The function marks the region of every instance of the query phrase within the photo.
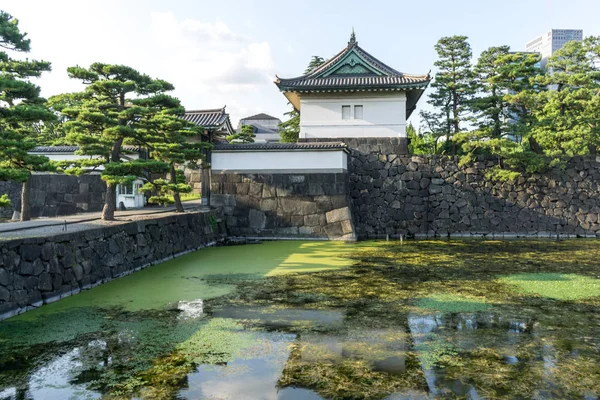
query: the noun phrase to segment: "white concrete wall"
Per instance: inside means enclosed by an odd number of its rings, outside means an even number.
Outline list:
[[[305,95],[301,96],[300,129],[300,138],[331,138],[354,137],[406,137],[406,97],[404,92],[376,93],[368,93],[344,93],[321,95]],[[363,119],[354,119],[354,105],[363,105]],[[345,104],[351,106],[351,119],[342,119],[342,108]]]
[[[275,142],[279,142],[281,138],[279,134],[257,133],[256,134],[255,141],[256,143]]]
[[[248,173],[253,172],[277,173],[310,172],[342,172],[347,170],[347,153],[341,150],[322,151],[310,150],[296,150],[292,151],[233,151],[229,152],[225,151],[212,151],[211,167],[214,172],[244,172]]]
[[[34,155],[46,156],[49,160],[54,161],[71,161],[85,159],[90,159],[90,156],[84,155],[78,155],[71,152],[67,153],[62,153],[50,152],[44,153],[32,152],[28,153]],[[132,154],[128,154],[122,157],[122,161],[135,160],[139,159],[139,153],[133,153]],[[103,169],[103,167],[100,167],[96,169]]]

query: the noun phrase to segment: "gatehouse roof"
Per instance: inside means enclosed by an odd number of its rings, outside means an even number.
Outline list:
[[[232,126],[229,115],[225,110],[226,106],[216,109],[192,110],[186,110],[182,118],[197,125],[202,127],[207,130],[216,131],[220,131],[229,135],[235,133],[235,131]]]
[[[376,58],[360,47],[353,32],[347,46],[333,57],[318,67],[304,75],[293,78],[276,78],[275,83],[298,110],[297,99],[287,94],[341,92],[384,91],[415,91],[409,98],[414,104],[407,104],[411,111],[416,102],[431,80],[430,73],[418,75],[410,74],[397,71]]]

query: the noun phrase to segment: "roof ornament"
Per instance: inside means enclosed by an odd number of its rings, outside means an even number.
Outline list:
[[[348,43],[348,47],[352,47],[350,46],[357,44],[356,39],[356,37],[355,32],[353,27],[351,35],[350,40]]]

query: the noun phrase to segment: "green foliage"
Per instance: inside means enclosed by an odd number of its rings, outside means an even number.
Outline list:
[[[501,168],[496,166],[489,169],[485,172],[485,176],[487,180],[495,181],[506,182],[515,180],[521,176],[521,172]]]
[[[551,157],[596,154],[600,141],[600,118],[597,111],[600,106],[600,67],[596,61],[600,55],[600,37],[588,37],[582,42],[570,41],[551,56],[546,67],[552,72],[536,78],[535,82],[541,86],[549,86],[551,90],[536,92],[527,92],[522,96],[532,104],[532,116],[536,119],[532,131],[532,136],[539,144],[545,153]]]
[[[410,123],[406,129],[407,135],[409,142],[409,154],[435,154],[438,152],[437,143],[437,139],[434,135],[430,133],[422,134],[416,130],[414,126]]]
[[[139,133],[134,140],[136,144],[147,147],[150,151],[150,156],[165,166],[164,171],[157,171],[158,165],[146,171],[147,175],[152,178],[153,174],[160,174],[169,173],[169,179],[149,179],[149,180],[142,190],[157,193],[149,198],[150,203],[165,205],[174,203],[178,212],[184,211],[180,194],[191,192],[192,188],[186,182],[184,173],[181,168],[197,169],[206,166],[206,154],[212,147],[212,143],[192,141],[190,139],[202,133],[203,128],[181,118],[185,110],[178,99],[165,94],[158,94],[153,96],[134,100],[134,104],[145,109],[144,116],[138,120],[136,126]]]
[[[152,204],[167,205],[176,203],[173,194],[174,193],[190,193],[192,189],[190,185],[186,184],[185,176],[183,170],[176,170],[176,175],[175,182],[160,178],[147,183],[142,187],[142,191],[147,192],[156,192],[157,194],[151,196],[147,201]]]
[[[88,68],[77,66],[68,68],[69,76],[87,85],[84,92],[56,99],[55,104],[67,120],[63,125],[67,133],[66,140],[79,146],[78,154],[88,156],[89,159],[77,160],[61,166],[66,173],[87,173],[91,158],[96,167],[105,166],[101,176],[107,183],[107,192],[103,214],[104,219],[113,219],[116,200],[116,184],[130,181],[132,176],[141,172],[142,163],[134,162],[123,162],[124,154],[123,145],[127,143],[148,146],[154,151],[159,152],[152,144],[156,143],[157,130],[164,134],[167,125],[170,130],[178,131],[181,125],[171,126],[178,123],[174,115],[183,111],[176,100],[164,94],[174,89],[173,85],[160,79],[154,79],[127,66],[95,63]],[[164,147],[173,146],[173,143],[165,142]],[[156,161],[151,167],[157,168]]]
[[[290,118],[285,121],[279,124],[279,133],[281,138],[279,142],[286,143],[295,143],[298,141],[300,129],[300,112],[293,108],[290,111],[283,114]]]
[[[323,57],[317,56],[312,56],[311,59],[304,72],[305,75],[310,73],[322,65],[322,64],[326,62],[326,61]]]
[[[30,39],[26,38],[27,34],[20,31],[18,25],[18,20],[4,11],[0,11],[0,68],[0,133],[0,180],[9,180],[19,182],[28,181],[31,171],[44,171],[53,169],[46,157],[30,155],[28,151],[39,144],[32,125],[53,120],[53,114],[45,107],[45,99],[40,97],[40,88],[31,82],[30,79],[40,77],[43,72],[50,71],[50,63],[44,61],[28,60],[21,60],[11,57],[8,52],[30,52]]]
[[[4,194],[0,196],[0,208],[7,208],[12,206],[11,202],[8,196],[8,194]]]
[[[424,123],[423,129],[428,134],[438,137],[445,137],[445,142],[449,145],[454,134],[458,134],[469,110],[469,105],[476,91],[473,81],[475,77],[471,63],[472,52],[466,36],[442,37],[435,46],[439,59],[433,64],[439,69],[431,86],[433,90],[429,95],[428,103],[434,107],[434,111],[421,111],[421,117]],[[456,146],[452,145],[452,154],[456,153]]]
[[[254,127],[251,125],[242,125],[238,133],[231,135],[227,136],[226,139],[229,143],[253,143],[256,136],[254,133]]]

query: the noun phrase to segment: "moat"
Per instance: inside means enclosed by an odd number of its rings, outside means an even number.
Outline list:
[[[152,267],[4,321],[0,322],[0,399],[297,399],[426,399],[433,398],[502,399],[600,398],[600,243],[596,240],[555,241],[428,241],[347,243],[329,242],[278,242],[207,248]]]

